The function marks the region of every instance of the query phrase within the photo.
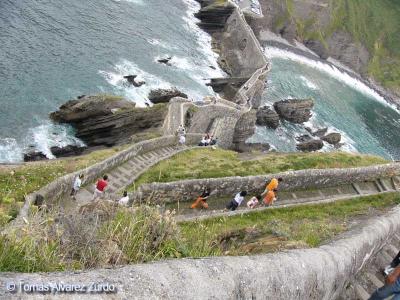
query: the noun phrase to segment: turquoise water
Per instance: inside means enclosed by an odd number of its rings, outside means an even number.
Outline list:
[[[34,0],[0,0],[0,129],[0,162],[15,161],[21,160],[23,150],[31,145],[47,153],[49,146],[78,142],[73,139],[71,130],[62,126],[53,126],[48,120],[48,114],[67,100],[83,94],[110,93],[123,95],[143,106],[146,97],[151,88],[176,86],[186,92],[192,97],[199,99],[210,93],[202,79],[220,75],[220,71],[211,69],[209,65],[217,66],[215,55],[210,51],[210,38],[195,25],[196,20],[192,15],[198,8],[198,4],[193,0],[142,0],[121,1],[105,0]],[[128,88],[123,85],[122,75],[137,74],[147,83],[140,88]],[[173,56],[171,67],[155,63],[156,57]]]
[[[272,70],[268,77],[268,86],[263,96],[263,102],[267,105],[279,100],[290,98],[307,98],[312,97],[315,101],[314,115],[310,121],[304,125],[314,128],[328,127],[330,131],[337,131],[342,132],[344,145],[343,150],[380,155],[389,159],[400,159],[400,114],[395,110],[387,105],[379,96],[375,94],[360,82],[329,66],[294,55],[278,49],[266,49],[267,56],[272,60]],[[252,140],[269,142],[277,149],[283,151],[295,151],[295,136],[307,133],[303,126],[284,123],[282,127],[276,130],[258,127]],[[333,148],[326,146],[323,150],[327,151]]]
[[[0,142],[0,162],[20,161],[24,150],[31,146],[50,155],[49,146],[81,142],[73,137],[73,132],[70,127],[52,125],[48,119],[48,114],[67,100],[83,94],[110,93],[124,96],[140,105],[145,105],[147,95],[151,88],[176,86],[196,100],[213,92],[205,86],[205,79],[224,75],[217,66],[215,54],[210,50],[210,37],[198,28],[193,13],[200,7],[195,0],[120,0],[72,0],[68,1],[58,0],[1,0],[0,5]],[[315,115],[307,126],[315,127],[329,126],[332,131],[338,130],[344,134],[344,150],[376,154],[389,158],[400,159],[399,114],[381,102],[371,92],[341,74],[300,59],[296,60],[277,53],[271,56],[273,68],[268,78],[268,87],[264,95],[264,102],[269,103],[290,97],[312,97],[316,100]],[[304,132],[303,126],[285,124],[276,131],[258,128],[253,140],[267,141],[280,151],[294,151],[294,136]],[[122,77],[128,74],[136,74],[147,83],[139,88],[125,86]],[[171,67],[156,63],[156,58],[173,55]]]

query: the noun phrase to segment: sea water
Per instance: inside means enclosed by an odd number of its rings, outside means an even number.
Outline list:
[[[35,0],[0,0],[0,162],[21,161],[24,150],[33,149],[41,151],[52,157],[48,147],[56,145],[78,144],[81,142],[73,137],[73,130],[67,126],[56,126],[49,121],[48,116],[49,112],[56,110],[61,104],[80,95],[107,93],[121,95],[141,106],[145,104],[149,91],[154,88],[166,88],[174,86],[186,93],[192,98],[198,100],[212,92],[205,84],[209,78],[223,76],[216,62],[216,55],[211,50],[211,38],[195,24],[199,21],[192,16],[199,8],[199,4],[194,0],[83,0]],[[139,88],[126,86],[123,75],[136,74],[147,83]],[[171,66],[158,63],[156,59],[172,55]]]
[[[255,134],[249,141],[256,142],[267,142],[279,151],[295,151],[296,136],[308,133],[304,127],[315,129],[328,127],[328,132],[341,132],[344,145],[340,148],[345,151],[358,152],[378,155],[390,159],[400,160],[400,114],[394,107],[390,105],[378,94],[360,81],[332,66],[319,61],[312,60],[287,51],[271,47],[266,47],[265,52],[272,64],[272,69],[268,76],[266,89],[263,95],[263,105],[270,105],[279,100],[294,98],[312,98],[315,102],[312,118],[307,123],[300,125],[283,122],[282,126],[275,130],[264,127],[258,127]],[[334,148],[326,143],[322,151],[328,151]]]

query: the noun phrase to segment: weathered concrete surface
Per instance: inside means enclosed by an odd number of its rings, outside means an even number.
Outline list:
[[[283,179],[279,186],[279,191],[291,191],[324,187],[345,185],[351,183],[370,181],[374,181],[380,178],[389,178],[400,175],[400,163],[387,164],[367,167],[342,169],[312,169],[296,171],[291,171],[274,174],[256,176],[240,177],[233,177],[202,179],[186,180],[176,182],[164,183],[155,183],[142,185],[135,194],[131,194],[131,199],[144,199],[149,200],[155,203],[166,203],[179,199],[182,201],[188,201],[193,199],[199,195],[206,188],[212,191],[213,196],[218,196],[235,195],[238,191],[247,190],[249,194],[259,195],[264,189],[267,182],[274,178],[282,177]]]
[[[395,208],[385,216],[372,219],[362,227],[342,235],[340,239],[315,249],[294,250],[273,254],[251,256],[172,260],[112,269],[104,269],[81,272],[47,273],[34,274],[2,273],[0,277],[0,298],[5,299],[16,299],[27,298],[26,294],[9,294],[4,288],[7,282],[21,282],[41,284],[58,282],[89,284],[93,282],[115,284],[119,292],[110,295],[104,294],[89,295],[85,294],[58,294],[56,299],[278,299],[312,299],[319,300],[337,299],[346,285],[392,237],[396,233],[400,230],[400,208]],[[30,294],[29,299],[47,299],[53,297],[34,294]]]

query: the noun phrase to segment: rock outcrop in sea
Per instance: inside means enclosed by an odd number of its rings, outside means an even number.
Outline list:
[[[148,96],[148,98],[151,102],[155,104],[160,103],[166,103],[170,101],[171,99],[175,97],[188,98],[187,94],[184,93],[175,88],[176,87],[169,89],[159,89],[151,90]]]
[[[99,96],[87,96],[77,100],[70,100],[59,108],[59,110],[50,114],[52,120],[59,123],[67,123],[72,125],[76,131],[76,136],[85,142],[87,146],[112,146],[129,142],[132,135],[151,129],[160,128],[164,121],[167,111],[165,104],[157,104],[152,107],[142,108],[136,108],[134,103],[124,99],[122,97],[98,95]]]
[[[293,123],[298,123],[300,124],[306,122],[310,119],[312,115],[311,110],[314,105],[314,101],[311,99],[291,99],[279,101],[274,103],[274,107],[279,116],[283,119]]]
[[[275,129],[279,126],[280,122],[280,120],[279,116],[275,110],[274,110],[269,106],[263,106],[257,110],[257,114],[256,115],[257,119],[256,124],[260,126],[266,126],[270,128]]]

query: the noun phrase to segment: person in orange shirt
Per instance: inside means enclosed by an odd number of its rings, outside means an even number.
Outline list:
[[[264,198],[264,204],[268,206],[271,206],[276,199],[276,194],[277,190],[275,188],[274,190],[268,191],[265,197]]]
[[[267,191],[272,191],[276,189],[277,191],[279,183],[283,181],[283,179],[281,178],[275,179],[277,178],[273,178],[269,183],[268,182],[264,191],[261,195],[263,196],[267,194],[269,192]]]
[[[206,201],[210,194],[208,190],[204,190],[202,194],[197,198],[191,206],[191,209],[208,209],[208,204]]]

